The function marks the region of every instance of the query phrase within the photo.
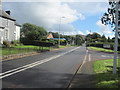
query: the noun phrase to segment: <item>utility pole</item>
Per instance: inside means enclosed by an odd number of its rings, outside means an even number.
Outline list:
[[[60,27],[61,23],[61,19],[66,17],[63,17],[65,16],[61,17],[60,18],[59,29],[59,39],[58,48],[60,45],[60,29],[61,25]]]
[[[118,54],[117,56],[118,52],[117,54],[118,42],[118,10],[119,0],[116,0],[116,11],[115,15],[116,19],[116,23],[115,27],[116,25],[115,30],[116,28],[115,33],[115,40],[114,51],[114,55],[113,68],[113,74],[116,74],[117,69],[116,71],[117,67],[117,58]]]

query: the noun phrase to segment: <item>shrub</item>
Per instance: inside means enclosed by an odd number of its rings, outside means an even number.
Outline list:
[[[20,46],[24,46],[23,43],[20,43]]]
[[[7,47],[11,47],[12,46],[10,42],[6,41],[3,41],[3,45],[5,45]]]
[[[14,40],[16,41],[13,41],[10,43],[16,46],[19,46],[20,43],[19,40]]]

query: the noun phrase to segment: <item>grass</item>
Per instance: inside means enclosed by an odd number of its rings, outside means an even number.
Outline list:
[[[97,81],[97,88],[118,88],[118,86],[120,86],[120,82],[119,82],[120,78],[119,76],[118,78],[118,71],[120,70],[120,66],[118,65],[117,68],[117,74],[113,74],[112,72],[113,68],[113,60],[100,60],[102,61],[98,60],[100,61],[95,61],[94,64],[94,72],[96,73],[95,76],[95,77]],[[118,64],[119,64],[120,64],[120,60],[118,60]],[[119,83],[119,85],[117,84]]]
[[[60,45],[59,48],[63,48],[67,46],[64,46]]]
[[[2,55],[9,55],[13,54],[24,53],[33,52],[35,50],[23,50],[12,48],[14,49],[6,48],[2,48]]]
[[[114,52],[114,50],[112,50],[101,48],[93,47],[89,47],[92,49],[97,51],[110,52]],[[120,53],[120,51],[117,52]]]
[[[22,46],[13,46],[13,48],[2,48],[2,55],[9,55],[14,54],[23,53],[34,52],[36,50],[40,50],[38,49],[45,50],[53,49],[55,48],[46,47],[42,47],[30,45],[26,45]],[[65,46],[60,45],[60,49],[61,48],[67,47]]]

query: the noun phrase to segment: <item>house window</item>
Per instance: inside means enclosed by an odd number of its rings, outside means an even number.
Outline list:
[[[8,19],[6,19],[6,27],[8,27]]]
[[[6,28],[5,33],[5,40],[8,40],[8,30]]]

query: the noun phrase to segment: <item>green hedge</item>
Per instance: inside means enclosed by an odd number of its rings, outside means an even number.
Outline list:
[[[21,39],[21,43],[23,43],[25,45],[31,45],[38,46],[42,46],[46,47],[55,46],[55,43],[50,42],[48,41],[49,42],[44,41],[40,41],[36,40],[32,41],[32,40]]]
[[[97,43],[93,42],[91,43],[86,43],[87,48],[89,46],[96,47],[103,48],[103,45],[106,44],[110,44],[110,46],[111,48],[109,49],[114,49],[114,43],[112,43],[104,42],[106,43],[102,42],[95,42]],[[118,51],[120,51],[120,45],[118,45]]]

